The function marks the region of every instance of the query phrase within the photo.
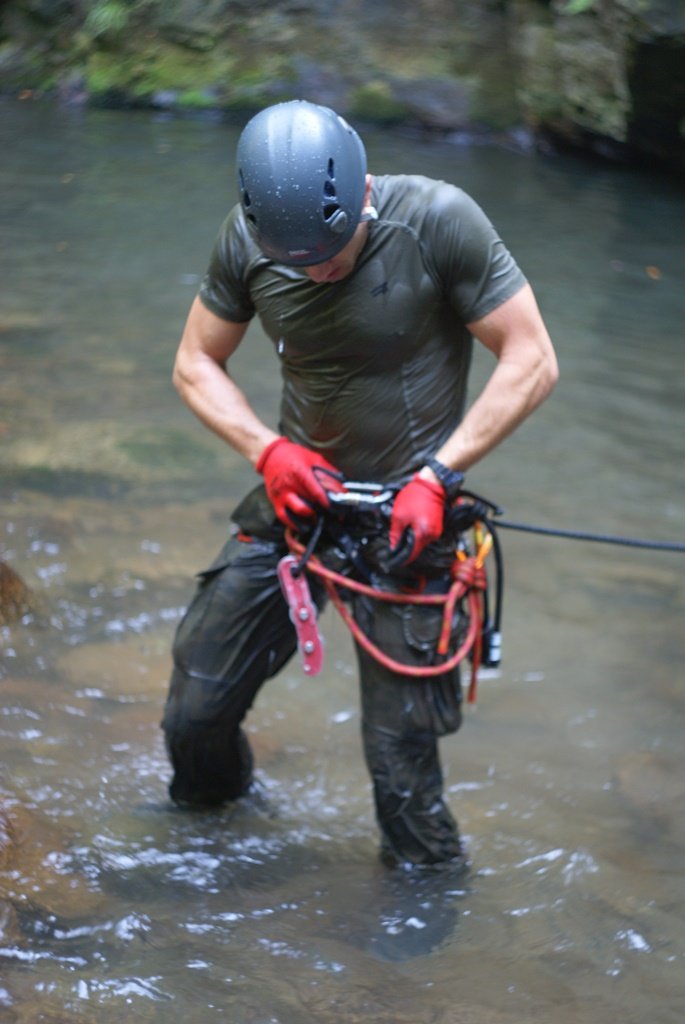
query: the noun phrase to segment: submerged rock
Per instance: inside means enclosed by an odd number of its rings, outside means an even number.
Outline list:
[[[0,625],[8,625],[18,621],[25,615],[29,614],[33,609],[34,604],[30,590],[20,577],[9,565],[0,560]]]

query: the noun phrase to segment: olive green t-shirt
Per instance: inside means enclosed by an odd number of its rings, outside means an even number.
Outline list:
[[[420,176],[374,176],[371,202],[378,214],[352,273],[340,282],[313,283],[303,271],[273,262],[260,252],[237,205],[223,223],[199,294],[206,307],[224,320],[244,322],[257,315],[275,347],[283,378],[280,429],[288,438],[319,451],[350,478],[383,482],[405,478],[441,446],[463,416],[473,341],[465,324],[478,320],[516,293],[526,283],[523,275],[480,207],[459,188]]]

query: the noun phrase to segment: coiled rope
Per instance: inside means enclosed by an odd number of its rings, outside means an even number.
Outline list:
[[[355,640],[369,655],[386,668],[396,674],[417,679],[433,678],[451,671],[467,656],[471,655],[472,669],[467,699],[469,703],[475,703],[478,671],[480,666],[484,615],[484,595],[488,586],[484,562],[492,547],[492,535],[476,528],[477,550],[471,557],[459,549],[450,571],[452,582],[446,593],[438,594],[387,591],[348,577],[325,566],[308,544],[306,548],[289,529],[286,533],[289,550],[300,559],[298,571],[307,570],[322,579],[328,596]],[[420,666],[407,664],[394,659],[375,644],[362,629],[340,595],[343,590],[354,592],[382,602],[403,605],[423,605],[442,606],[442,621],[435,656],[440,659],[433,664]],[[456,605],[463,599],[467,601],[468,625],[465,637],[453,654],[448,654]]]

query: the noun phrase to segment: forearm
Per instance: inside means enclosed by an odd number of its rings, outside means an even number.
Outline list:
[[[438,460],[449,467],[463,472],[469,469],[497,446],[509,435],[546,399],[555,386],[558,376],[556,355],[530,286],[526,285],[513,297],[481,320],[468,325],[473,334],[497,359],[497,364],[483,390],[453,433],[435,454]],[[420,474],[428,479],[434,478],[432,472],[425,467]]]
[[[465,472],[495,448],[521,424],[550,394],[556,381],[556,366],[550,364],[548,360],[541,358],[535,366],[522,366],[514,362],[500,361],[483,390],[465,416],[461,423],[436,454],[438,460],[451,467]]]
[[[255,465],[264,447],[278,436],[256,414],[243,392],[227,372],[210,357],[195,355],[192,360],[186,360],[180,353],[174,369],[173,382],[182,399],[203,424]]]

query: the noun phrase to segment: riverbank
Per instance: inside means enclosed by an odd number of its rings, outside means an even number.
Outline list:
[[[312,0],[246,3],[241,0],[172,0],[162,5],[146,0],[92,0],[76,5],[67,0],[8,0],[0,16],[0,92],[28,99],[50,97],[69,105],[153,109],[237,119],[275,101],[301,96],[332,106],[350,119],[470,142],[497,139],[516,145],[567,145],[630,163],[655,162],[677,170],[685,167],[685,15],[663,0],[553,0],[548,4],[533,0],[424,0],[399,10],[380,0],[340,0],[323,8]]]

